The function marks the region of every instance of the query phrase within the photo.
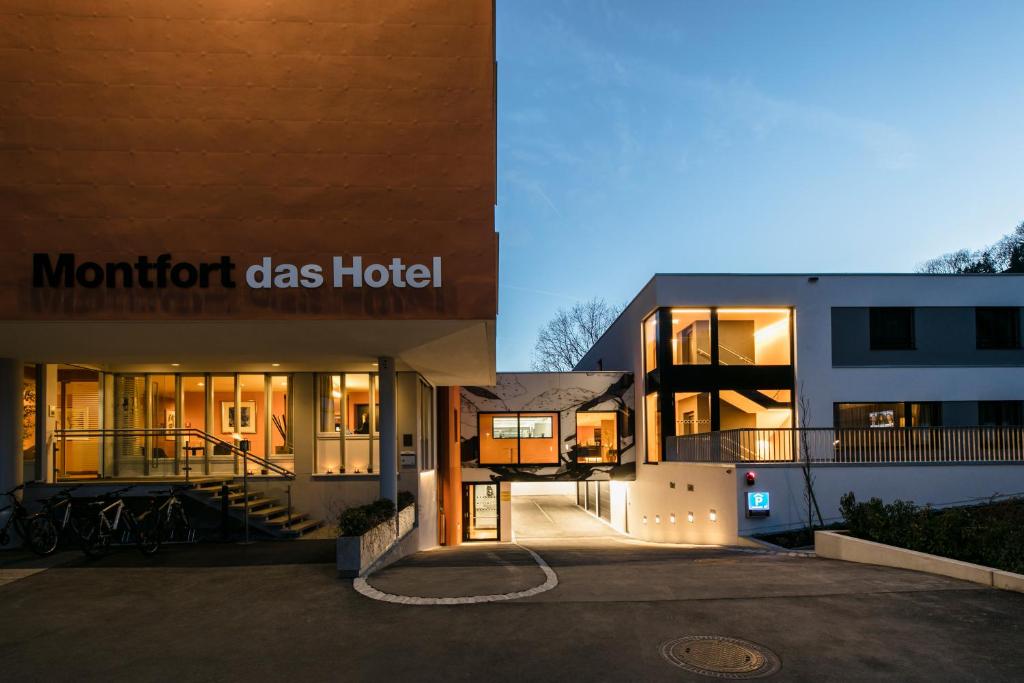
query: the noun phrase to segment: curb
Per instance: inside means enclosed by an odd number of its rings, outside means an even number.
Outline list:
[[[540,555],[527,547],[515,544],[530,554],[545,575],[545,581],[540,584],[529,589],[510,593],[472,596],[436,598],[398,595],[385,593],[371,586],[367,580],[369,573],[365,576],[359,577],[353,580],[353,588],[361,594],[370,599],[397,604],[422,606],[443,605],[457,605],[476,604],[514,600],[529,597],[552,590],[558,585],[558,579],[556,574],[543,559]]]

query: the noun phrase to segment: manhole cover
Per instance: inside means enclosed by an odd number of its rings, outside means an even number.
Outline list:
[[[687,636],[666,642],[661,647],[662,656],[671,663],[690,672],[712,677],[728,679],[748,679],[765,677],[780,671],[781,663],[778,657],[760,645],[739,639],[717,636]]]

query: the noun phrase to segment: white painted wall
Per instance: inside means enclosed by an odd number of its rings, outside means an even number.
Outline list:
[[[733,467],[721,465],[665,463],[648,468],[656,471],[628,485],[628,527],[631,535],[647,541],[681,543],[732,544],[737,542],[736,480]],[[690,511],[694,517],[694,522],[687,521]],[[717,518],[712,521],[710,513],[714,510]]]
[[[900,499],[941,507],[1015,493],[1024,494],[1024,464],[991,465],[935,465],[889,464],[885,465],[819,465],[812,468],[815,492],[825,523],[840,522],[839,499],[844,494],[852,490],[860,502],[877,496],[887,503]],[[742,536],[804,526],[807,518],[804,478],[799,465],[787,464],[737,468],[736,472],[737,488],[738,534]],[[748,519],[745,515],[745,495],[747,491],[768,491],[771,495],[772,510],[770,517]],[[743,479],[747,471],[755,472],[757,479],[756,485],[748,488]]]
[[[511,490],[513,496],[543,496],[547,495],[568,496],[576,497],[576,481],[553,481],[551,482],[512,482]]]

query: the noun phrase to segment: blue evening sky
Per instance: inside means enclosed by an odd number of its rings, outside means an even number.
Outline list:
[[[498,320],[498,370],[528,370],[537,329],[561,307],[595,296],[625,304],[655,272],[908,272],[924,259],[961,247],[982,247],[1012,229],[1024,216],[1024,0],[1001,2],[827,1],[497,0],[498,112],[498,228],[501,239],[500,310]]]

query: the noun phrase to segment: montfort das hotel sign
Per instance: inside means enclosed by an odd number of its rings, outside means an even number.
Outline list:
[[[241,267],[229,256],[206,262],[175,261],[172,254],[166,253],[153,257],[142,255],[132,261],[100,262],[77,259],[74,253],[47,254],[35,253],[32,264],[32,287],[37,288],[131,288],[150,289],[219,287],[230,290],[242,285],[254,290],[299,288],[314,289],[327,285],[337,288],[440,288],[442,284],[442,257],[432,257],[428,263],[407,263],[402,257],[393,257],[385,263],[365,262],[363,256],[334,256],[326,266],[320,263],[275,263],[273,257],[264,256],[255,263]]]

